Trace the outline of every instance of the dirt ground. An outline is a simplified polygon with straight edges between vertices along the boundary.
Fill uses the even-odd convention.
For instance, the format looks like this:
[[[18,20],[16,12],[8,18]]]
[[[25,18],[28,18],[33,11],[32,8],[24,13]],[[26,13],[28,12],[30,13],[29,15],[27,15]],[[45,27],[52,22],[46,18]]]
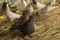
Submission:
[[[31,38],[27,37],[26,36],[27,40],[60,40],[60,4],[58,4],[53,7],[54,9],[49,12],[41,14],[40,15],[38,18],[37,15],[34,22],[35,30],[35,31],[32,35],[31,33],[32,37]],[[17,29],[15,32],[10,31],[9,29],[14,22],[12,22],[8,21],[6,17],[3,15],[1,16],[0,17],[0,40],[23,40],[20,35],[20,33]],[[58,2],[59,2],[59,1],[58,0]]]

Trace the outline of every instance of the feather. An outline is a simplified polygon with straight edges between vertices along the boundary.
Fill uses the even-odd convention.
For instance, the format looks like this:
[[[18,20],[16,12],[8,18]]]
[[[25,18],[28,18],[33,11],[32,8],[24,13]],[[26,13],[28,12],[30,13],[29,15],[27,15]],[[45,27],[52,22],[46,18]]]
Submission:
[[[53,0],[49,0],[46,4],[45,7],[44,7],[39,11],[42,13],[48,12],[52,10],[51,6],[55,3],[52,4]],[[55,1],[54,0],[54,2],[55,2]]]
[[[37,1],[36,0],[32,0],[33,6],[39,10],[40,10],[44,7],[46,6],[42,4],[41,4]]]
[[[34,30],[33,20],[33,16],[32,15],[33,9],[31,5],[32,4],[28,4],[25,8],[23,12],[23,14],[16,23],[12,25],[11,30],[12,31],[17,30],[15,29],[21,30],[21,32],[24,36],[29,35],[33,33],[35,29]]]
[[[22,1],[24,4],[26,8],[27,4],[25,0],[22,0]]]
[[[11,11],[7,3],[5,2],[4,2],[2,7],[5,11],[5,15],[12,21],[17,18],[20,18],[21,15],[18,15],[12,12]]]

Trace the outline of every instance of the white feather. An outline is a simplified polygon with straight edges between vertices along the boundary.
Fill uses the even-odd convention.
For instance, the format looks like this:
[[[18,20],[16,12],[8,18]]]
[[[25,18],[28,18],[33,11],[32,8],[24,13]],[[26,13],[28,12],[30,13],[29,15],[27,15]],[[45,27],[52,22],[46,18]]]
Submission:
[[[51,6],[52,5],[56,3],[56,0],[51,0],[49,1],[51,4],[51,5],[49,4],[48,5],[46,4],[47,5],[40,4],[37,0],[36,3],[34,6],[39,10],[43,9],[45,11],[51,11]]]
[[[7,3],[6,12],[6,16],[10,18],[11,22],[12,21],[17,18],[20,18],[21,16],[22,15],[18,15],[10,11],[10,7],[9,9],[8,5]]]
[[[42,4],[41,4],[37,1],[35,0],[36,4],[33,4],[33,6],[39,10],[40,10],[46,6]],[[33,1],[34,0],[32,0],[32,1]]]
[[[38,1],[36,7],[40,10],[46,6],[42,4],[41,5]]]
[[[25,0],[24,0],[23,1],[23,2],[26,8],[27,4]]]

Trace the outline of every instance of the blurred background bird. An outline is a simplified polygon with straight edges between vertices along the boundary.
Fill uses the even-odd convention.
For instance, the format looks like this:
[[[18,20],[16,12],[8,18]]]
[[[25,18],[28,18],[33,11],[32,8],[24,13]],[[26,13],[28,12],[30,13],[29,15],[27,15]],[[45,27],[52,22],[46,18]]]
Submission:
[[[56,1],[54,0],[50,0],[46,3],[45,7],[43,7],[40,11],[40,13],[44,13],[49,12],[54,9],[53,8],[52,6],[55,5]]]
[[[51,6],[55,4],[55,0],[48,0],[48,1],[45,5],[40,3],[36,0],[32,0],[33,8],[41,11],[45,10],[43,11],[49,10],[50,11],[51,10]],[[53,2],[54,2],[54,3],[53,4]]]
[[[24,4],[26,8],[27,4],[25,0],[22,0],[22,1]]]
[[[5,11],[5,15],[12,21],[17,18],[20,18],[21,15],[17,15],[16,13],[11,12],[11,11],[8,5],[7,0],[5,0],[3,3],[2,9]]]
[[[48,0],[50,1],[46,3],[45,7],[44,7],[39,11],[42,13],[44,13],[48,11],[51,11],[51,4],[52,6],[51,1],[53,0]]]

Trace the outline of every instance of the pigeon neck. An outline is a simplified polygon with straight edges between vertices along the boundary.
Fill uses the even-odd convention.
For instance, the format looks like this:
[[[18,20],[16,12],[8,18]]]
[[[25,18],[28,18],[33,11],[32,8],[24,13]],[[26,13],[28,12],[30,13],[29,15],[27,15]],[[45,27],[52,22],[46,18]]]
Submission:
[[[6,11],[10,11],[10,9],[7,3],[6,7]]]

